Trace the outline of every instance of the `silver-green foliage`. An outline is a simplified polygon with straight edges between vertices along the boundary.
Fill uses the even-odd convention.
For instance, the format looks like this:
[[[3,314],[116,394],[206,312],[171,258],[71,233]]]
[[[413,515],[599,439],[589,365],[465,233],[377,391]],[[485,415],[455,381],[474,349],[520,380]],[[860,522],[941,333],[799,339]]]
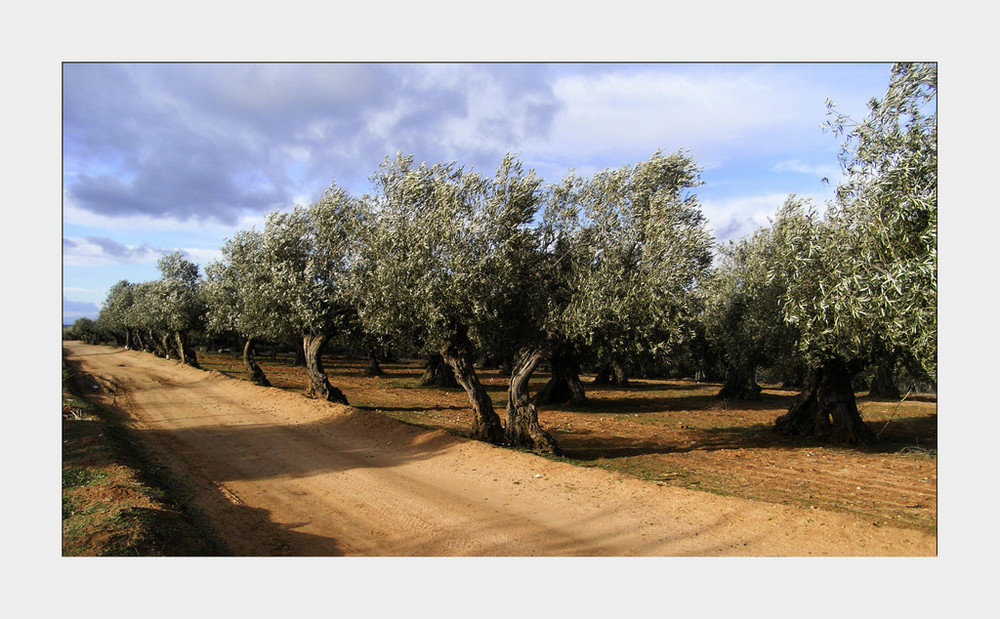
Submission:
[[[569,339],[591,350],[597,358],[626,361],[645,355],[664,355],[686,334],[685,326],[695,313],[694,288],[710,267],[712,238],[695,195],[689,191],[700,184],[698,168],[690,157],[680,152],[667,155],[658,152],[644,162],[596,173],[588,182],[570,177],[562,189],[554,194],[554,212],[547,220],[564,222],[564,243],[571,257],[566,279],[568,291],[567,304],[558,312],[557,329]]]
[[[206,296],[210,328],[217,331],[233,330],[246,337],[276,340],[308,334],[333,334],[349,325],[352,316],[348,276],[359,228],[362,204],[341,188],[332,185],[320,200],[308,207],[296,206],[289,212],[272,212],[267,218],[263,231],[242,230],[227,241],[222,248],[222,259],[207,266]]]
[[[784,316],[801,331],[800,347],[815,359],[822,357],[863,358],[876,347],[907,352],[917,367],[932,376],[936,373],[937,235],[937,166],[936,65],[895,64],[885,98],[871,100],[869,117],[857,124],[835,113],[828,127],[846,137],[841,158],[848,179],[838,188],[837,199],[822,219],[814,211],[786,207],[775,223],[786,230],[774,270],[789,283]]]
[[[791,195],[784,206],[777,226],[761,228],[750,235],[719,248],[717,265],[699,287],[706,337],[730,367],[748,370],[776,362],[792,353],[797,335],[793,327],[783,320],[783,305],[788,284],[773,267],[779,258],[775,250],[784,241],[780,236],[788,232],[788,218],[792,212],[802,212],[808,203]]]
[[[184,258],[179,251],[162,256],[157,264],[162,277],[152,283],[148,293],[150,297],[149,302],[152,306],[148,308],[161,331],[172,332],[187,332],[201,327],[205,311],[203,299],[200,295],[200,277],[198,265]]]
[[[450,163],[414,166],[413,157],[400,155],[386,159],[372,178],[374,192],[365,198],[370,209],[352,283],[359,312],[366,330],[434,352],[459,329],[470,329],[470,336],[481,341],[495,336],[504,307],[522,297],[524,258],[534,249],[535,241],[530,224],[539,205],[537,192],[540,181],[511,155],[505,157],[492,179]]]

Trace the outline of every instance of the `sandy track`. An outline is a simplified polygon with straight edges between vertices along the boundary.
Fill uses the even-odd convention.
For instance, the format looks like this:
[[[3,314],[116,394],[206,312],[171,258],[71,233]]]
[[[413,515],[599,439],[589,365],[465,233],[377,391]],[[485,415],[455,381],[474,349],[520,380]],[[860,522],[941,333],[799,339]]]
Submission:
[[[211,517],[234,553],[242,555],[371,556],[684,556],[808,556],[919,556],[936,554],[936,537],[919,531],[880,526],[850,515],[744,500],[645,482],[596,469],[587,469],[404,424],[378,415],[232,379],[133,351],[65,342],[68,357],[97,379],[99,397],[123,411],[167,466],[190,483],[196,503]]]

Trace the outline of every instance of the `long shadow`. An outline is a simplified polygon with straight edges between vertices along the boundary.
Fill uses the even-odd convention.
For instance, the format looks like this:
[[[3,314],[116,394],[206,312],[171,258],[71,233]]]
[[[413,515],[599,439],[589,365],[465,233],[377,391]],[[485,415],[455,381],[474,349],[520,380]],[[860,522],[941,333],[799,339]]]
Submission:
[[[722,383],[710,383],[706,382],[696,383],[666,383],[656,382],[652,383],[631,381],[626,385],[604,384],[596,384],[590,381],[584,381],[583,386],[585,391],[593,390],[608,391],[638,392],[653,391],[691,391],[707,389],[717,392],[721,387]]]
[[[466,411],[470,410],[470,406],[451,405],[429,406],[399,406],[395,407],[391,406],[375,405],[351,405],[357,409],[370,412],[383,412],[387,411],[396,412],[406,412],[415,411],[422,412],[444,410],[462,410]]]
[[[656,454],[674,454],[698,451],[714,451],[744,448],[793,449],[811,445],[823,445],[819,440],[808,441],[780,435],[770,425],[759,425],[749,426],[714,428],[695,433],[693,439],[686,439],[679,443],[652,441],[635,441],[630,444],[610,445],[606,436],[595,433],[575,431],[571,433],[553,432],[566,457],[581,460],[613,459]]]
[[[625,414],[642,412],[673,411],[709,411],[722,407],[751,410],[774,409],[787,409],[795,397],[791,395],[763,394],[760,400],[748,401],[733,401],[721,400],[712,395],[690,395],[686,396],[666,395],[659,397],[632,398],[628,397],[591,397],[586,404],[575,404],[563,405],[560,410],[584,414],[607,414],[620,413]]]
[[[743,449],[766,449],[791,450],[811,447],[838,448],[872,454],[895,454],[910,450],[931,453],[936,452],[937,416],[933,414],[926,417],[891,422],[884,432],[874,442],[849,445],[832,443],[822,438],[790,436],[779,434],[771,424],[709,428],[693,432],[693,438],[677,443],[654,441],[635,441],[630,444],[610,444],[607,436],[589,432],[551,430],[566,457],[579,460],[613,459],[656,454],[674,454],[695,452]]]

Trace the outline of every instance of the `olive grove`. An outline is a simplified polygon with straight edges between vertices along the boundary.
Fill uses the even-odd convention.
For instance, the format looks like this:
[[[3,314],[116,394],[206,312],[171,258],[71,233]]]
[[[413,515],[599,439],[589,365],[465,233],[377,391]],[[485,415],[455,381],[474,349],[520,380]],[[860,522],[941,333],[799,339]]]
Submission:
[[[371,374],[379,374],[378,357],[394,347],[425,355],[437,381],[453,378],[466,394],[475,417],[469,435],[479,440],[559,454],[555,440],[539,425],[538,406],[560,401],[587,404],[580,368],[597,369],[598,378],[624,383],[631,368],[661,365],[685,355],[687,364],[724,372],[721,398],[753,399],[760,395],[757,370],[807,368],[803,391],[775,425],[778,432],[856,442],[874,438],[857,411],[852,379],[858,371],[875,368],[888,385],[896,367],[934,382],[937,370],[937,238],[936,65],[896,64],[885,97],[870,101],[868,118],[856,122],[831,110],[828,128],[844,140],[840,157],[845,179],[823,214],[810,201],[790,195],[767,227],[717,248],[694,191],[701,184],[700,171],[689,154],[656,152],[646,160],[584,176],[574,173],[548,184],[509,153],[489,175],[449,162],[416,164],[413,155],[387,156],[371,177],[371,191],[358,198],[333,184],[315,204],[270,213],[262,230],[241,230],[227,240],[200,280],[198,267],[175,252],[159,260],[160,280],[136,283],[121,280],[112,287],[96,322],[78,330],[113,334],[125,345],[197,365],[190,333],[238,334],[249,378],[262,386],[269,382],[254,358],[254,342],[299,341],[304,352],[309,396],[347,404],[346,396],[328,380],[321,357],[333,340],[368,350]],[[509,369],[505,417],[501,418],[478,375],[475,359],[488,358]],[[546,363],[550,380],[533,395],[528,387],[533,374]]]

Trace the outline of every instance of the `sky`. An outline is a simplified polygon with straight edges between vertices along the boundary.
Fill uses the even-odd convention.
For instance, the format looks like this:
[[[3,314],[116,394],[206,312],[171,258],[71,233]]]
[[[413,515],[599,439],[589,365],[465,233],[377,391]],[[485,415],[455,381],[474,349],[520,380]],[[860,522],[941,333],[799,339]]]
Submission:
[[[369,179],[383,159],[400,151],[428,163],[448,161],[489,174],[509,151],[548,182],[557,182],[571,170],[580,175],[637,163],[657,152],[686,151],[702,169],[701,184],[695,192],[717,241],[736,239],[765,224],[790,193],[811,198],[822,207],[840,177],[840,139],[821,127],[828,118],[826,100],[833,100],[839,112],[861,119],[870,98],[884,95],[891,65],[880,63],[711,63],[469,62],[339,63],[159,63],[69,62],[62,64],[62,248],[64,325],[82,316],[95,318],[112,284],[122,279],[137,282],[158,279],[157,259],[176,250],[202,267],[219,256],[220,247],[238,230],[261,226],[267,213],[312,203],[334,182],[359,196],[371,190]]]

